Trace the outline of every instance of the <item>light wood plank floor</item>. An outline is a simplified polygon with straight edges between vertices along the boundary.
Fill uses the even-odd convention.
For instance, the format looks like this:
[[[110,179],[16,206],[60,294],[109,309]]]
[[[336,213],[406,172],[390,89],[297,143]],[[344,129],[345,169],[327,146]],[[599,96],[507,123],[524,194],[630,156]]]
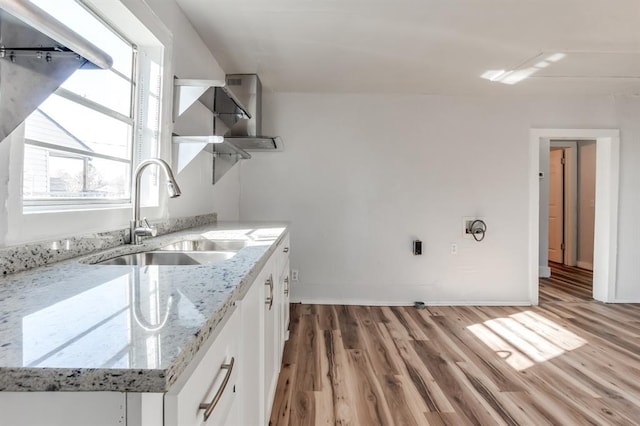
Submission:
[[[287,343],[271,419],[271,425],[537,425],[640,425],[640,305],[606,305],[591,301],[590,290],[576,290],[574,280],[562,287],[561,267],[556,275],[541,284],[541,305],[537,307],[435,307],[419,310],[409,307],[385,307],[292,305],[291,336]]]
[[[550,262],[551,278],[540,278],[540,287],[539,300],[540,304],[558,302],[567,302],[592,301],[592,286],[593,276],[592,272],[587,270]]]

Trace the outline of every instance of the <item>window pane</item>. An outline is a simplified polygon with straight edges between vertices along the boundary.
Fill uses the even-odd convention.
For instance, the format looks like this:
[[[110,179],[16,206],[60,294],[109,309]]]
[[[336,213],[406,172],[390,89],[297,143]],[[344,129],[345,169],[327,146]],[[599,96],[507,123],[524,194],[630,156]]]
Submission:
[[[36,199],[90,198],[103,199],[125,199],[129,197],[129,164],[108,160],[51,151],[37,147],[25,145],[25,162],[23,182],[23,196],[25,200]]]
[[[113,58],[114,63],[113,68],[127,76],[131,76],[132,70],[132,56],[133,50],[131,45],[127,43],[114,33],[88,11],[74,0],[31,0],[35,4],[107,53]]]
[[[99,194],[103,197],[112,198],[129,198],[129,164],[116,162],[115,161],[93,158],[89,167],[89,178],[87,184],[88,191]]]
[[[103,70],[81,69],[72,74],[64,83],[62,87],[124,115],[130,117],[131,115],[131,83],[127,81],[118,75],[108,70]]]
[[[62,129],[79,144],[78,149],[84,149],[98,153],[122,158],[129,159],[131,154],[132,129],[130,125],[56,95],[51,95],[39,108],[54,124]],[[35,139],[29,133],[30,121],[33,115],[28,118],[26,134],[26,139]]]

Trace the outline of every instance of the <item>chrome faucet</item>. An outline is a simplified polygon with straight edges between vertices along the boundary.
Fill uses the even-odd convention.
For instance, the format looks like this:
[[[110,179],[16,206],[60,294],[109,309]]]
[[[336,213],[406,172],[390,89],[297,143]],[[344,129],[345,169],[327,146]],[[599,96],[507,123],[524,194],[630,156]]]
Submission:
[[[181,195],[181,191],[175,179],[172,171],[168,164],[163,160],[157,158],[153,158],[141,162],[137,167],[134,173],[132,192],[134,202],[133,207],[133,217],[130,223],[130,244],[141,244],[140,236],[157,236],[157,228],[150,226],[146,218],[140,219],[140,195],[141,177],[143,172],[147,166],[154,164],[158,165],[165,173],[167,177],[167,190],[170,198],[175,198]]]

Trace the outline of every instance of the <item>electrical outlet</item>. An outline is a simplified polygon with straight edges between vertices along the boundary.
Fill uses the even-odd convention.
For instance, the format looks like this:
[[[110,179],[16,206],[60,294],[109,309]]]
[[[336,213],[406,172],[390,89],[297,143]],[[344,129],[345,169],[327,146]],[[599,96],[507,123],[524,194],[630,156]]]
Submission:
[[[299,271],[294,269],[292,270],[291,271],[291,277],[292,281],[298,281],[299,277]]]
[[[456,243],[452,243],[451,246],[451,251],[450,249],[451,255],[457,255],[458,253],[458,247]]]

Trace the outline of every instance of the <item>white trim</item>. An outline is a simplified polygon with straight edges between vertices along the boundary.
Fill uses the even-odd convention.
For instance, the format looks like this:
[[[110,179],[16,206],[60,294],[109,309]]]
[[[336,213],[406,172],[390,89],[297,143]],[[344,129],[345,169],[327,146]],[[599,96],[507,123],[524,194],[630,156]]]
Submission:
[[[540,266],[539,269],[539,277],[546,278],[550,277],[551,275],[551,268],[547,266]]]
[[[24,142],[25,144],[33,146],[51,151],[55,151],[63,153],[69,153],[76,154],[82,156],[97,158],[117,162],[128,164],[131,164],[131,159],[127,158],[117,157],[103,154],[91,151],[73,148],[30,139],[25,139]]]
[[[343,305],[366,306],[413,306],[415,302],[390,302],[366,300],[332,299],[320,299],[312,298],[310,299],[299,299],[295,301],[292,300],[290,303],[316,304],[319,305]],[[442,301],[434,302],[424,301],[425,306],[530,306],[532,305],[530,301]]]
[[[625,298],[619,299],[621,298],[617,298],[608,303],[619,303],[632,304],[636,304],[640,303],[640,299],[639,298],[623,299]]]
[[[598,138],[596,142],[596,179],[594,245],[593,272],[593,298],[603,302],[609,302],[615,299],[616,289],[618,222],[619,170],[619,159],[620,149],[619,130],[613,136]]]
[[[593,270],[593,263],[589,262],[579,261],[577,261],[577,267],[582,269]]]
[[[540,252],[539,241],[540,214],[539,207],[540,183],[540,140],[542,136],[531,129],[530,133],[529,154],[530,161],[529,172],[529,219],[528,223],[529,235],[529,265],[528,269],[529,283],[529,298],[532,305],[538,305],[539,301],[539,250]]]
[[[594,273],[593,296],[597,301],[608,302],[614,300],[616,285],[618,210],[619,180],[619,155],[620,131],[616,129],[531,129],[529,147],[530,154],[529,177],[529,284],[531,304],[538,305],[539,281],[539,178],[540,142],[551,139],[562,140],[596,140],[596,212],[594,246]]]
[[[131,126],[134,124],[134,120],[131,116],[127,116],[112,109],[106,106],[62,87],[59,87],[54,93],[58,96],[97,112],[116,120],[123,122]],[[136,83],[135,81],[129,81],[131,88],[135,87]],[[131,102],[130,104],[130,110],[131,108]]]
[[[291,299],[290,303],[292,304],[296,303],[324,305],[344,305],[367,306],[413,306],[414,302],[387,302],[376,300],[377,301],[369,300],[360,300],[324,298],[304,298],[300,299]]]
[[[457,301],[443,301],[439,302],[425,302],[426,306],[532,306],[531,301],[469,301],[465,302]]]

